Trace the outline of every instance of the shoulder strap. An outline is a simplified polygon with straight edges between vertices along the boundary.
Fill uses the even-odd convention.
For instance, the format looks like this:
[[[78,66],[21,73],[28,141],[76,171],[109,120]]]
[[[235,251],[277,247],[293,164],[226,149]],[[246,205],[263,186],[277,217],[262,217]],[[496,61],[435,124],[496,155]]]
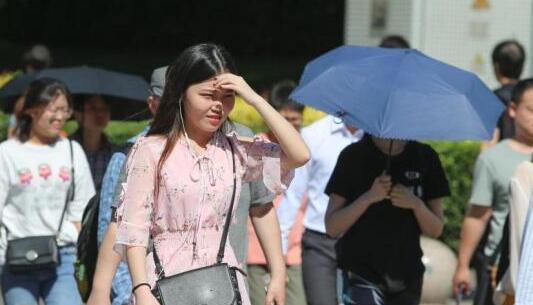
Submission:
[[[223,259],[224,255],[225,245],[227,241],[227,237],[229,232],[234,204],[236,192],[237,180],[236,169],[235,154],[233,145],[231,141],[227,138],[229,144],[231,149],[232,155],[233,179],[233,188],[231,200],[228,212],[227,213],[226,219],[217,256],[217,263],[221,263]],[[153,245],[153,257],[158,277],[159,280],[165,277],[165,273],[162,265],[160,259],[157,254],[155,243]]]
[[[73,200],[74,199],[75,191],[75,172],[73,158],[73,153],[72,140],[69,139],[70,158],[71,164],[71,182],[67,191],[67,195],[65,198],[65,202],[64,207],[62,212],[58,229],[56,235],[60,234],[63,222],[69,202]]]
[[[231,149],[232,155],[233,180],[233,188],[231,200],[229,209],[227,215],[221,240],[217,257],[217,263],[221,263],[223,259],[224,255],[225,245],[227,241],[227,237],[229,232],[229,228],[231,223],[232,213],[233,211],[236,192],[237,179],[236,174],[236,170],[235,157],[234,148],[232,142],[228,139],[227,139]]]

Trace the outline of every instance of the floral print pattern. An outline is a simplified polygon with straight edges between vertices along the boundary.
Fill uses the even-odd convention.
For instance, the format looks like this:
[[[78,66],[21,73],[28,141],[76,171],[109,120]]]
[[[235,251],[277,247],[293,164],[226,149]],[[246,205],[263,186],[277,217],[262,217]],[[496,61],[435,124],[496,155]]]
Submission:
[[[118,218],[118,230],[115,248],[123,256],[126,246],[137,246],[148,247],[149,240],[152,239],[167,276],[215,263],[226,216],[229,208],[233,187],[232,153],[229,141],[234,145],[237,180],[234,211],[237,207],[242,182],[262,180],[271,191],[279,193],[285,190],[292,178],[292,171],[286,171],[280,155],[281,151],[279,145],[257,138],[251,140],[238,138],[235,132],[227,136],[218,132],[213,137],[202,154],[196,155],[190,152],[185,141],[178,141],[162,168],[157,197],[154,195],[157,167],[165,142],[165,138],[154,136],[144,137],[139,139],[132,149],[126,165],[127,179],[122,188],[117,214]],[[229,240],[226,244],[224,261],[230,265],[239,267]],[[147,269],[150,284],[154,284],[157,278],[153,260],[150,255],[147,259]],[[249,304],[244,279],[239,275],[239,281],[243,298],[243,304]]]

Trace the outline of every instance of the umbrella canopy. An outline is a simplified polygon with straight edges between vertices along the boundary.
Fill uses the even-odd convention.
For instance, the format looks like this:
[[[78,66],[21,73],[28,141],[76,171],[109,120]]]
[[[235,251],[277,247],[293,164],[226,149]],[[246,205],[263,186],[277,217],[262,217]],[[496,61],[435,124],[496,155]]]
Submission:
[[[49,77],[61,80],[65,83],[73,94],[95,94],[134,100],[139,101],[145,101],[149,93],[149,85],[144,79],[139,76],[84,66],[77,67],[45,69],[38,73],[38,77]]]
[[[13,108],[16,101],[19,96],[23,95],[26,89],[29,84],[35,77],[31,75],[22,74],[13,78],[0,89],[0,99],[2,102],[2,108],[4,111],[9,113],[13,112]]]
[[[72,94],[77,95],[100,95],[111,104],[112,119],[116,120],[137,119],[142,119],[148,116],[145,101],[149,94],[149,84],[140,76],[84,66],[77,67],[44,69],[33,76],[26,76],[15,79],[0,90],[0,98],[4,97],[9,97],[22,95],[29,82],[35,78],[50,77],[60,80],[66,84]]]
[[[392,49],[352,46],[344,46],[333,50],[317,58],[306,65],[298,87],[291,93],[291,98],[299,102],[343,118],[346,123],[354,125],[377,137],[393,139],[432,140],[443,140],[490,139],[497,121],[504,108],[501,102],[483,82],[474,74],[431,58],[414,49]]]

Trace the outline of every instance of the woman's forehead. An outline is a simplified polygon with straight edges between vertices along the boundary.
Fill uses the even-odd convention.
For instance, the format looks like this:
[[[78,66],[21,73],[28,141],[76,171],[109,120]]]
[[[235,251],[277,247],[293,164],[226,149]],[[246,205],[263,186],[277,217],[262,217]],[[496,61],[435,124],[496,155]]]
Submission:
[[[214,78],[211,78],[204,81],[191,85],[190,88],[193,88],[197,90],[204,90],[208,89],[213,90],[215,89],[214,86],[215,81]]]
[[[218,88],[214,86],[215,82],[215,78],[211,78],[209,79],[192,85],[188,88],[197,91],[202,91],[217,92],[221,92],[223,93],[228,92],[232,92],[232,90],[230,90]]]

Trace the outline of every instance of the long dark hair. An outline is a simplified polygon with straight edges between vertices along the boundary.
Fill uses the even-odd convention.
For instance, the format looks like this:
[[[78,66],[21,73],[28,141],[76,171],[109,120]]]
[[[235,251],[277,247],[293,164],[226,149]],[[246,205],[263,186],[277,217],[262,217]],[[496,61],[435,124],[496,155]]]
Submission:
[[[51,78],[40,78],[31,82],[28,87],[26,93],[24,104],[19,116],[17,118],[17,137],[19,141],[26,142],[29,138],[33,124],[33,120],[29,112],[30,109],[40,108],[44,109],[48,104],[56,99],[60,94],[64,95],[70,108],[72,108],[72,101],[70,93],[65,84],[58,80]]]
[[[166,143],[159,161],[157,167],[155,186],[156,190],[155,193],[157,197],[161,172],[164,163],[175,146],[180,136],[183,132],[185,112],[183,100],[188,87],[209,79],[219,74],[226,72],[235,73],[236,71],[234,62],[230,54],[222,47],[218,45],[210,43],[204,43],[192,46],[184,50],[178,57],[169,67],[166,73],[166,79],[164,91],[157,111],[150,129],[146,135],[163,135],[166,139]],[[227,122],[225,122],[222,128],[226,128]]]

